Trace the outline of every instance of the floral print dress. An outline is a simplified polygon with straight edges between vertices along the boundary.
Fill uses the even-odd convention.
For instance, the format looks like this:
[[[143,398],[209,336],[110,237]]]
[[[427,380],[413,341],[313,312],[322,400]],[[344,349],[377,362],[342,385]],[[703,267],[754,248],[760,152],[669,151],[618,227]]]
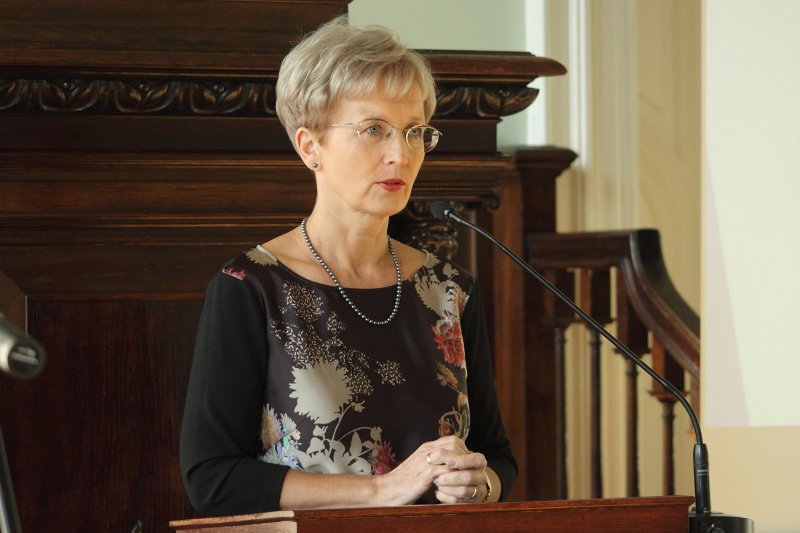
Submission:
[[[507,490],[517,473],[498,410],[479,292],[471,275],[450,262],[428,253],[424,265],[403,283],[399,313],[389,325],[375,326],[362,321],[343,301],[335,287],[314,283],[292,272],[260,245],[227,263],[209,286],[200,325],[182,429],[181,458],[183,476],[192,504],[203,514],[229,514],[277,510],[282,481],[288,468],[323,473],[385,474],[425,442],[453,434],[465,440],[469,449],[483,453]],[[386,316],[393,305],[396,286],[376,289],[347,289],[348,294],[369,317]],[[435,503],[430,494],[421,503]]]

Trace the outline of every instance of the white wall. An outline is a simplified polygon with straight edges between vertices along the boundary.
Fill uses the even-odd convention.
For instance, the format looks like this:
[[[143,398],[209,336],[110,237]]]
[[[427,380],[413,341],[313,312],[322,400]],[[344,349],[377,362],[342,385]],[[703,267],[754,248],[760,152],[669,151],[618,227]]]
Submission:
[[[800,3],[791,0],[760,2],[737,0],[733,2],[711,0],[706,9],[704,117],[705,121],[705,214],[707,348],[714,356],[707,365],[709,386],[706,423],[712,426],[737,426],[800,425],[800,400],[790,404],[800,369],[797,340],[794,334],[796,297],[800,297],[800,210],[796,204],[800,187],[800,62],[790,59],[800,48]],[[722,396],[729,399],[722,404],[714,400]]]
[[[716,510],[753,517],[759,532],[800,531],[797,507],[800,502],[800,401],[796,379],[800,372],[794,308],[800,296],[800,212],[797,206],[800,180],[800,62],[795,58],[800,46],[800,2],[793,0],[706,0],[704,6],[703,197],[703,285],[704,423],[711,456],[712,503]]]

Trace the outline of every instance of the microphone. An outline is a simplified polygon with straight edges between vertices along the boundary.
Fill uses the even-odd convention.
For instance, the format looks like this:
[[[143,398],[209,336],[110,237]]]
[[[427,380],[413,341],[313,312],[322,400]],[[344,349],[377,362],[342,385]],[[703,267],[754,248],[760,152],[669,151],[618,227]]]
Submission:
[[[583,310],[545,277],[487,231],[465,219],[459,214],[452,202],[446,201],[433,201],[430,207],[431,214],[436,218],[444,221],[451,220],[466,226],[489,240],[573,311],[588,325],[649,375],[676,398],[688,413],[696,438],[693,454],[695,497],[695,509],[689,513],[689,533],[754,533],[754,524],[751,519],[717,513],[711,511],[708,454],[707,447],[703,441],[699,421],[693,408],[680,391],[648,365],[632,351]]]
[[[4,315],[0,312],[0,370],[20,379],[31,379],[40,373],[44,366],[46,356],[45,351],[39,342],[16,327],[6,319]]]

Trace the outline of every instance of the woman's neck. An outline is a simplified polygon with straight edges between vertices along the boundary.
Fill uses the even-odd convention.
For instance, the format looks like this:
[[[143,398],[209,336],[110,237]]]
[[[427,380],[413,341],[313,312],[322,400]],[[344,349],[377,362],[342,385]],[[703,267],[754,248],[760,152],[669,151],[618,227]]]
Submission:
[[[377,286],[390,285],[396,274],[393,262],[389,253],[387,236],[388,220],[366,215],[356,215],[348,217],[336,216],[326,216],[324,210],[315,209],[306,221],[306,229],[308,238],[318,254],[335,274],[344,286]],[[309,249],[309,255],[313,260],[313,255]]]

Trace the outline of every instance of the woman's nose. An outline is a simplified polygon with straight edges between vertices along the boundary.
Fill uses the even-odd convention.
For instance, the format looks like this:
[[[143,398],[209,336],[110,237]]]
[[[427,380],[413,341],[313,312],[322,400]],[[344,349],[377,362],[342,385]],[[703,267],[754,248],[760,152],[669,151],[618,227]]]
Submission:
[[[402,132],[395,130],[390,138],[388,138],[385,144],[385,160],[390,163],[403,164],[401,165],[407,164],[411,151],[411,149],[407,143],[402,133]]]

